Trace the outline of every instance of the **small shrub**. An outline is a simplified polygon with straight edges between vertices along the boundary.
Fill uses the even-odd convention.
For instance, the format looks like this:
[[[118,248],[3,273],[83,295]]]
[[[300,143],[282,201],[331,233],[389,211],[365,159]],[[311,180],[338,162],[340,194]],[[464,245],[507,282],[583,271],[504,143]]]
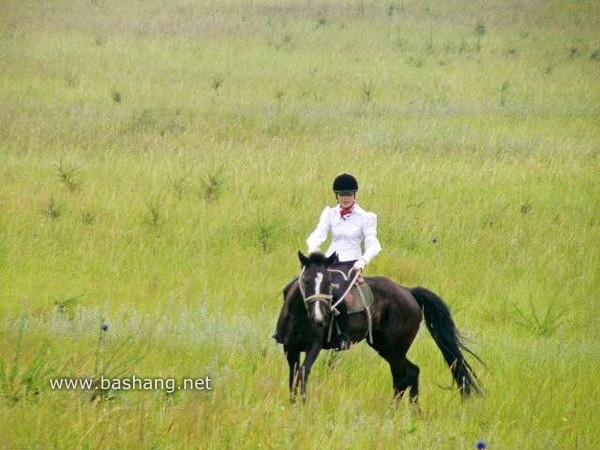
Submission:
[[[259,227],[258,244],[263,253],[267,253],[271,251],[272,247],[272,240],[274,233],[274,227],[270,224],[264,224]]]
[[[147,204],[146,223],[154,227],[158,226],[162,220],[163,216],[162,211],[162,205],[159,199],[151,199]]]
[[[424,66],[425,65],[425,61],[424,59],[420,57],[411,56],[407,58],[406,63],[411,66],[416,68],[420,68]]]
[[[80,295],[61,300],[55,301],[56,310],[58,314],[67,316],[69,319],[73,319],[75,315],[75,311],[80,302],[80,300],[84,296]]]
[[[520,210],[521,214],[524,215],[530,213],[533,207],[533,203],[532,202],[528,200],[523,204],[521,205]]]
[[[180,200],[184,197],[187,188],[189,172],[184,174],[176,177],[172,177],[170,180],[170,183],[173,190],[177,199]]]
[[[98,215],[99,214],[89,211],[87,211],[82,213],[81,217],[81,221],[86,225],[91,225],[95,223],[97,219]]]
[[[219,89],[222,87],[224,79],[220,76],[214,76],[212,79],[211,83],[211,87],[215,93],[218,93]]]
[[[327,25],[327,19],[323,17],[322,17],[317,20],[317,28],[325,28]]]
[[[211,203],[215,202],[221,193],[223,183],[221,177],[217,174],[212,174],[205,180],[201,180],[202,184],[202,189],[203,197],[206,202]]]
[[[106,42],[106,37],[101,35],[98,35],[94,36],[94,42],[96,45],[97,46],[101,46],[105,44]]]
[[[115,89],[114,88],[111,92],[111,96],[112,100],[116,103],[121,103],[122,99],[122,96],[121,92]]]
[[[480,37],[486,34],[486,28],[485,26],[482,22],[478,22],[475,26],[474,31],[476,36]]]
[[[29,346],[24,345],[24,340],[26,329],[26,320],[23,316],[20,320],[17,340],[12,359],[5,355],[0,360],[0,397],[5,399],[12,404],[30,399],[40,394],[47,382],[48,378],[52,376],[54,369],[47,360],[46,354],[48,347],[48,342],[43,343],[36,351]]]
[[[569,49],[569,56],[572,58],[574,58],[580,55],[581,51],[580,50],[577,46],[571,46]]]
[[[61,208],[60,204],[58,204],[54,198],[55,197],[51,197],[48,202],[47,206],[46,207],[46,215],[52,219],[56,219],[59,218],[62,212],[62,208]]]
[[[403,14],[405,10],[404,4],[400,3],[400,4],[397,3],[393,3],[388,6],[387,11],[387,15],[390,17]]]
[[[13,404],[22,401],[33,398],[41,393],[48,379],[52,373],[53,369],[44,354],[47,346],[43,345],[30,360],[21,360],[17,355],[13,361],[12,365],[0,359],[0,396]]]
[[[95,384],[92,390],[90,401],[96,403],[102,403],[115,400],[116,396],[112,386],[107,388],[100,385],[100,381],[103,377],[107,379],[115,379],[124,374],[132,374],[137,363],[146,357],[148,353],[146,344],[141,344],[141,347],[130,353],[134,356],[128,356],[124,349],[130,349],[133,345],[133,337],[126,338],[121,342],[115,344],[116,348],[108,354],[107,341],[107,337],[111,330],[111,328],[106,320],[102,320],[99,329],[97,345],[95,349],[95,366],[93,379],[95,380]]]
[[[372,80],[368,82],[363,82],[361,86],[361,90],[362,96],[365,102],[368,103],[373,99],[374,93]]]
[[[79,170],[77,166],[72,165],[65,163],[60,159],[59,163],[54,166],[58,174],[59,180],[60,183],[67,187],[68,191],[76,191],[80,186],[79,174]]]
[[[500,89],[500,104],[501,106],[505,106],[507,101],[509,88],[510,88],[510,82],[506,81],[502,84],[502,85]]]
[[[516,318],[514,320],[516,324],[530,331],[536,335],[542,337],[549,337],[554,335],[562,324],[561,320],[564,315],[564,311],[555,311],[555,306],[553,303],[549,303],[544,311],[541,313],[535,308],[531,301],[529,303],[529,311],[525,311],[517,306],[516,304],[513,304],[516,314]]]

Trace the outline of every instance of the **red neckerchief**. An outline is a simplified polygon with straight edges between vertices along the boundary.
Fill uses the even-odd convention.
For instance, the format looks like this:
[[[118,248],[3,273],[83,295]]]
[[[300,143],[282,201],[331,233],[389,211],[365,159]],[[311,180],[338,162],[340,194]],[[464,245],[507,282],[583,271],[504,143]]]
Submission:
[[[347,208],[341,208],[340,206],[340,215],[342,219],[344,219],[351,214],[353,210],[354,204]]]

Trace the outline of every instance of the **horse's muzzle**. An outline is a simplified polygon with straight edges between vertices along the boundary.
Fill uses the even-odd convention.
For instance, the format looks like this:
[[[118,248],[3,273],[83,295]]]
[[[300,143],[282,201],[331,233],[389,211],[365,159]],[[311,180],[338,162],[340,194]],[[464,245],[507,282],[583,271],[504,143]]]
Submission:
[[[306,298],[304,301],[305,306],[310,316],[315,323],[320,325],[324,323],[329,315],[331,309],[332,295],[322,294],[316,294]]]

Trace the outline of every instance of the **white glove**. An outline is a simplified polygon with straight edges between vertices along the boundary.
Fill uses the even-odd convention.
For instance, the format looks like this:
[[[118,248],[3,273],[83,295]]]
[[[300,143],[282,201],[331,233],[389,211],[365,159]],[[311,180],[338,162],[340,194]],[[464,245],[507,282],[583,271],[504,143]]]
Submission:
[[[314,248],[309,248],[308,250],[308,254],[315,253],[322,253],[321,249],[318,247]]]
[[[356,271],[362,271],[366,265],[366,263],[363,259],[359,259],[354,263],[353,268],[353,270]]]

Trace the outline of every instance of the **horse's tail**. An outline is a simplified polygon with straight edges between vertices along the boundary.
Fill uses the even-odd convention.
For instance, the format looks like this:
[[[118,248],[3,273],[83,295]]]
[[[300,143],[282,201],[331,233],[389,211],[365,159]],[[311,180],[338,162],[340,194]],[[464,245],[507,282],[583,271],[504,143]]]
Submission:
[[[477,355],[467,348],[453,320],[449,309],[445,302],[433,292],[421,287],[417,287],[410,290],[413,295],[423,310],[424,318],[428,329],[434,340],[441,351],[463,396],[468,396],[474,393],[480,394],[481,390],[475,373],[463,355],[462,350],[468,353],[483,363]]]

